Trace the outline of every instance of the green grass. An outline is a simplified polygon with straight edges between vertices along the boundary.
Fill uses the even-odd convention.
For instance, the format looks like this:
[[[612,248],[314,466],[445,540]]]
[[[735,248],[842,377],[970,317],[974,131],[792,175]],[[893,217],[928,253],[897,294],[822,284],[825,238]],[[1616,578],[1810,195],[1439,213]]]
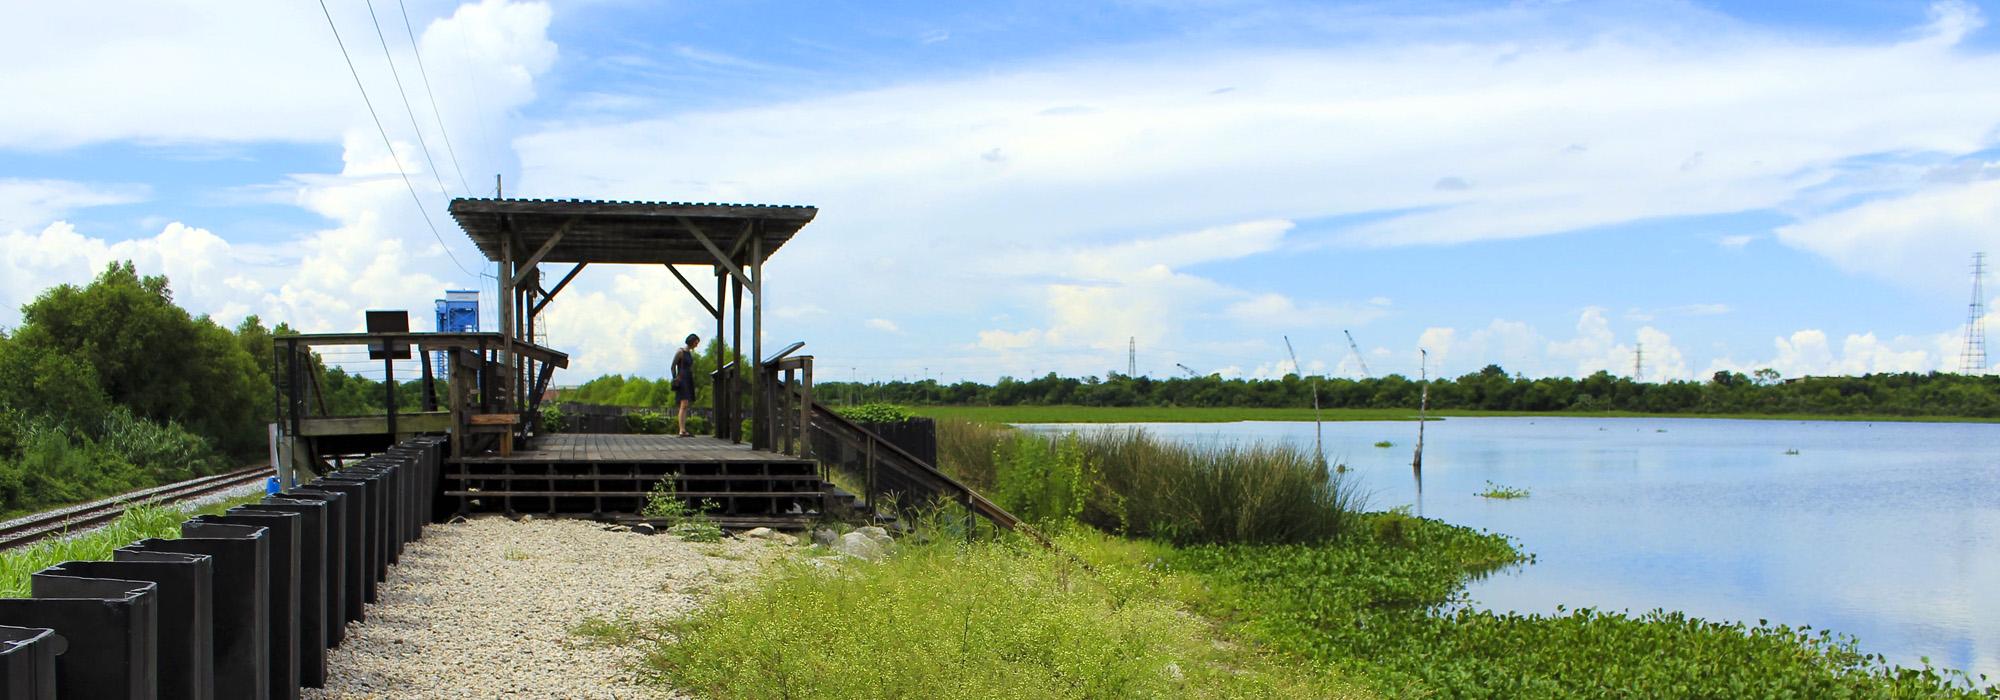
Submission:
[[[99,529],[74,537],[42,540],[24,547],[0,552],[0,597],[28,597],[31,574],[50,566],[67,561],[95,561],[111,559],[113,551],[140,539],[153,538],[174,539],[180,537],[180,523],[195,514],[218,514],[233,506],[262,500],[263,494],[220,501],[198,509],[166,506],[143,506],[130,509],[117,520]]]
[[[1486,484],[1486,488],[1475,495],[1483,498],[1509,500],[1527,498],[1530,494],[1528,489],[1512,487],[1496,484],[1489,480]]]
[[[1520,560],[1504,537],[1395,513],[1368,515],[1370,524],[1335,544],[1319,546],[1206,547],[1167,551],[1171,569],[1200,577],[1210,588],[1200,608],[1216,618],[1232,620],[1234,631],[1277,650],[1368,683],[1389,697],[1520,698],[1768,697],[1786,698],[1996,698],[2000,690],[1968,691],[1963,674],[1932,669],[1898,669],[1857,650],[1853,641],[1822,631],[1775,626],[1716,623],[1660,610],[1637,615],[1589,610],[1563,611],[1555,615],[1495,614],[1460,605],[1466,580]]]
[[[1017,540],[907,544],[882,563],[847,561],[832,569],[798,561],[781,564],[748,590],[728,595],[683,621],[668,623],[592,619],[572,631],[604,644],[635,645],[645,653],[641,675],[699,697],[832,699],[845,698],[1332,698],[1369,696],[1341,679],[1262,654],[1230,639],[1179,601],[1200,596],[1191,579],[1158,571],[1153,547],[1076,529],[1060,537],[1060,544],[1092,565]]]
[[[910,408],[917,416],[1006,423],[1129,423],[1174,422],[1196,423],[1252,421],[1314,421],[1314,411],[1310,408],[1030,406],[919,406]],[[1433,420],[1454,417],[1580,417],[1603,418],[1711,418],[1793,421],[1898,422],[2000,422],[2000,418],[1886,416],[1876,415],[1646,413],[1619,411],[1560,412],[1433,410],[1428,414]],[[1416,409],[1335,408],[1322,410],[1321,417],[1327,421],[1413,421],[1419,419]]]

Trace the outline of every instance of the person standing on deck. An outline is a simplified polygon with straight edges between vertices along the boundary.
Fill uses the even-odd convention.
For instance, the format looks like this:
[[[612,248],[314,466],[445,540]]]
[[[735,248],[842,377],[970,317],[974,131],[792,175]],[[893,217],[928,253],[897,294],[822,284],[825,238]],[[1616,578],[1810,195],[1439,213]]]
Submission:
[[[687,416],[692,402],[696,394],[693,354],[700,340],[697,334],[689,334],[686,338],[684,346],[674,356],[671,367],[672,374],[671,381],[678,407],[677,419],[678,435],[682,437],[692,436],[687,429]]]

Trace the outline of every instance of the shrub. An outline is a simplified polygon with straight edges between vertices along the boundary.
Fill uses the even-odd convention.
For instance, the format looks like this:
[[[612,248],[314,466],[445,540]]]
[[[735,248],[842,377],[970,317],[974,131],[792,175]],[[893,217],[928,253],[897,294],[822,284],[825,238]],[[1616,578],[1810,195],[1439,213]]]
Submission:
[[[567,423],[565,415],[557,405],[546,405],[540,408],[540,432],[547,434],[560,433],[565,431]]]
[[[999,467],[995,495],[1001,505],[1026,521],[1058,527],[1076,522],[1081,517],[1094,480],[1079,437],[1073,434],[1052,438],[1028,434],[1020,434],[1000,445],[994,461]]]
[[[900,405],[881,403],[870,403],[859,405],[842,407],[835,409],[838,414],[856,423],[898,423],[911,419],[913,415],[908,408]]]

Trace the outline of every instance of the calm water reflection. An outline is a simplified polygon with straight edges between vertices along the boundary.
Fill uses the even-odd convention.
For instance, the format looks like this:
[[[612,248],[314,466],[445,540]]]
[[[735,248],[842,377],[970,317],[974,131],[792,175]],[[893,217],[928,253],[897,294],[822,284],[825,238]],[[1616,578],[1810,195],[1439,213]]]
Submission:
[[[1536,564],[1475,583],[1469,591],[1476,605],[1495,610],[1550,614],[1557,605],[1635,611],[1664,607],[1711,619],[1808,625],[1858,637],[1863,649],[1911,666],[1927,655],[1934,664],[2000,677],[2000,425],[1556,418],[1455,418],[1428,425],[1421,505],[1409,468],[1415,423],[1355,422],[1326,424],[1326,451],[1331,461],[1346,463],[1374,509],[1409,504],[1431,517],[1510,535],[1538,557]],[[1193,441],[1287,441],[1311,448],[1313,424],[1260,422],[1224,424],[1149,424],[1142,427],[1161,437]],[[1488,481],[1531,490],[1530,498],[1507,501],[1475,497]],[[1391,449],[1371,446],[1382,439],[1396,443]]]

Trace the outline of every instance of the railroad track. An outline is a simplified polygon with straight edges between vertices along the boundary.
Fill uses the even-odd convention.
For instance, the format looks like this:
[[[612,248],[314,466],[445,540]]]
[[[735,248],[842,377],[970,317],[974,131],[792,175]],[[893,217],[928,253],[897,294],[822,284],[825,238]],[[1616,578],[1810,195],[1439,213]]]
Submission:
[[[113,497],[28,516],[0,524],[0,550],[12,549],[52,536],[108,523],[120,517],[127,509],[137,506],[184,501],[261,482],[275,473],[270,467],[258,466],[135,491]]]

